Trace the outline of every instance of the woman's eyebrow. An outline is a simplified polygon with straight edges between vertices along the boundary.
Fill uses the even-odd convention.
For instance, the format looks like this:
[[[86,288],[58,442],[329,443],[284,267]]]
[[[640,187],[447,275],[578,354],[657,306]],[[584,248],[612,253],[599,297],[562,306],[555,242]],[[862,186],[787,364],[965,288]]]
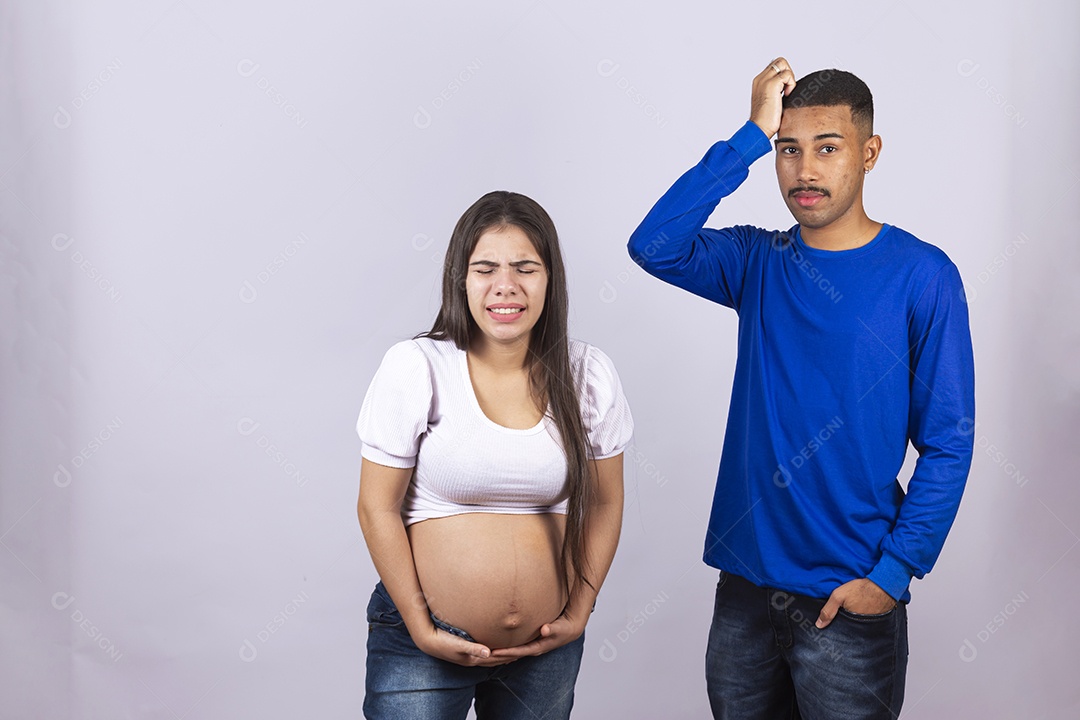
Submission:
[[[533,265],[542,266],[542,263],[529,259],[514,261],[509,263],[510,266],[515,268],[527,265]],[[478,260],[470,263],[470,266],[479,265],[490,267],[498,267],[499,263],[489,260]]]

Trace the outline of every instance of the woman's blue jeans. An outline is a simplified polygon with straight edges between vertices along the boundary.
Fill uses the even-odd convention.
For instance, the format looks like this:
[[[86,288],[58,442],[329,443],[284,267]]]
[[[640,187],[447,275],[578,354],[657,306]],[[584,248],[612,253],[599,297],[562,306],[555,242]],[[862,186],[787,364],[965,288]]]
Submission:
[[[758,586],[741,577],[722,571],[717,586],[713,620],[706,657],[706,677],[713,718],[748,720],[800,719],[805,720],[889,720],[898,717],[903,700],[908,652],[906,606],[903,602],[882,615],[857,615],[841,609],[830,625],[820,630],[815,624],[825,600]]]
[[[367,609],[368,630],[366,691],[363,707],[365,718],[384,720],[420,720],[465,718],[474,700],[478,720],[557,719],[569,718],[574,698],[574,689],[584,646],[584,634],[575,641],[540,656],[523,658],[497,667],[465,667],[427,655],[414,644],[394,603],[381,582],[376,585]],[[442,629],[472,641],[468,633],[432,617],[435,624]]]

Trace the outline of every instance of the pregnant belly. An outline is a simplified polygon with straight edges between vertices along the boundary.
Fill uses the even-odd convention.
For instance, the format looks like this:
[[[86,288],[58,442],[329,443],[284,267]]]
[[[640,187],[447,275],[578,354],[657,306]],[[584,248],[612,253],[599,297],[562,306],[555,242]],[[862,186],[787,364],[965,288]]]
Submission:
[[[562,571],[561,552],[566,516],[557,514],[514,515],[486,513],[472,513],[420,522],[407,527],[419,581],[431,611],[441,620],[466,631],[475,639],[493,649],[520,645],[536,638],[542,625],[557,618],[566,603],[565,579]]]

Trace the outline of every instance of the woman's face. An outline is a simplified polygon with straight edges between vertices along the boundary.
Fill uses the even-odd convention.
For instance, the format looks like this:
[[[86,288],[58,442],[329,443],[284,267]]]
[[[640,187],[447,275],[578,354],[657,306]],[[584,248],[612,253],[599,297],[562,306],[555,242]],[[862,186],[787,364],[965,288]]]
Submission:
[[[479,329],[484,340],[501,344],[528,342],[531,331],[543,312],[548,281],[547,269],[524,231],[517,226],[508,225],[489,229],[481,235],[470,258],[466,283],[466,291],[470,312]]]

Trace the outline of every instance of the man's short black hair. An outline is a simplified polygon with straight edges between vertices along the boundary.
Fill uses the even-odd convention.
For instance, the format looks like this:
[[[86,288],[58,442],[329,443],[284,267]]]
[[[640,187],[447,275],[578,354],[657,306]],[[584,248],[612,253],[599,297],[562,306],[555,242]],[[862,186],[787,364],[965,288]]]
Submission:
[[[873,134],[873,102],[872,95],[867,85],[852,73],[835,69],[826,69],[813,72],[798,80],[791,93],[783,98],[782,103],[784,109],[792,108],[811,107],[848,106],[851,110],[853,123],[857,126],[866,128],[867,138]]]

